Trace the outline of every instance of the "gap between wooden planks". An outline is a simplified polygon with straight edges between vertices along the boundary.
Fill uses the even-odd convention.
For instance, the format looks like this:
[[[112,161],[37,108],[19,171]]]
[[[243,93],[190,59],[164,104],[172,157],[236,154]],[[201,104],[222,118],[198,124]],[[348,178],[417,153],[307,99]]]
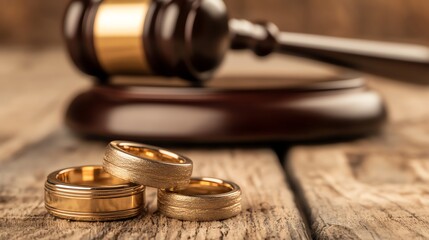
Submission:
[[[0,67],[0,100],[4,103],[0,111],[0,191],[0,238],[30,238],[39,237],[48,238],[71,237],[114,237],[135,238],[152,236],[174,238],[178,237],[213,238],[223,237],[236,238],[308,238],[304,224],[294,203],[293,196],[285,182],[285,176],[274,153],[269,149],[186,150],[190,157],[195,157],[197,175],[223,177],[237,182],[243,187],[244,211],[239,217],[221,222],[201,223],[183,222],[165,218],[155,212],[154,190],[150,194],[147,215],[128,221],[101,223],[82,223],[56,219],[46,214],[43,202],[43,184],[48,173],[58,168],[91,163],[99,163],[104,147],[101,143],[83,141],[76,139],[61,127],[62,113],[73,95],[90,85],[89,77],[78,74],[66,57],[62,49],[55,48],[41,51],[29,51],[1,49]],[[237,74],[251,65],[260,70],[282,74],[285,59],[276,59],[262,63],[245,54],[231,57],[227,60],[225,73]],[[329,72],[322,68],[310,66],[306,70],[324,73]],[[293,75],[299,75],[303,72],[293,67],[286,71]],[[288,64],[302,65],[290,60]]]
[[[134,239],[146,238],[175,239],[215,239],[219,238],[238,239],[253,238],[264,239],[268,238],[285,239],[309,239],[304,224],[294,203],[293,197],[285,181],[285,177],[279,162],[273,151],[269,149],[221,149],[213,150],[196,149],[178,150],[194,160],[194,176],[207,176],[218,177],[231,180],[239,184],[243,191],[243,212],[238,216],[224,221],[204,222],[190,222],[171,219],[165,217],[156,212],[156,190],[149,191],[147,198],[147,208],[146,213],[134,219],[123,221],[87,223],[64,220],[55,218],[49,215],[44,208],[43,195],[44,191],[43,186],[47,175],[52,171],[65,167],[88,164],[100,164],[105,146],[103,142],[86,141],[74,138],[64,131],[58,131],[45,139],[24,149],[11,158],[0,163],[0,239],[69,238],[111,238]]]
[[[147,214],[128,221],[97,223],[72,222],[53,218],[45,212],[43,200],[43,186],[46,176],[52,171],[64,167],[87,164],[100,163],[105,143],[85,141],[77,139],[60,127],[63,111],[72,96],[89,85],[90,81],[72,70],[61,49],[51,49],[39,52],[2,51],[0,61],[2,68],[0,72],[2,85],[0,97],[4,105],[0,110],[0,120],[4,123],[0,127],[1,140],[0,146],[0,239],[43,238],[90,238],[107,237],[140,238],[145,237],[174,238],[245,238],[249,237],[266,238],[270,237],[283,238],[308,238],[291,193],[285,181],[283,172],[274,153],[268,149],[187,150],[183,152],[195,160],[195,175],[221,177],[235,181],[240,184],[243,190],[243,213],[234,219],[218,222],[185,222],[166,218],[156,213],[155,190],[149,191]]]
[[[371,84],[383,94],[388,104],[390,112],[390,122],[383,133],[373,137],[347,143],[313,146],[302,146],[293,148],[289,154],[286,169],[293,182],[294,187],[298,190],[300,200],[304,203],[306,215],[309,220],[312,236],[321,239],[429,239],[429,109],[428,105],[429,97],[429,87],[418,86],[378,79]]]

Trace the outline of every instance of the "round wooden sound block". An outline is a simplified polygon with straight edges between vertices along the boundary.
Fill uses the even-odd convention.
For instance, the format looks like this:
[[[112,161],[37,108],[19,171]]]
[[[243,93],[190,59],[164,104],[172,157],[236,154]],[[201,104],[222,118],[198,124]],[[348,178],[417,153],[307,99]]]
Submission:
[[[129,85],[125,83],[107,86],[97,85],[77,96],[72,102],[67,112],[66,118],[68,126],[75,132],[85,136],[112,139],[130,139],[142,141],[193,143],[198,142],[207,143],[212,142],[263,141],[295,141],[329,139],[358,136],[375,132],[381,127],[386,118],[385,106],[379,95],[365,86],[365,82],[360,78],[347,77],[310,80],[277,78],[268,79],[235,77],[218,80],[204,87],[195,87],[185,86],[179,81],[168,82],[168,86],[150,86],[157,80],[147,79],[144,86]]]

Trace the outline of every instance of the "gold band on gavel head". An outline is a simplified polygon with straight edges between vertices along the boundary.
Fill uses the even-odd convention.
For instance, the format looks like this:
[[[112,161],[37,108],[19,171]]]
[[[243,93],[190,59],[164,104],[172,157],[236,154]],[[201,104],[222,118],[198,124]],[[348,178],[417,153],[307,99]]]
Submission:
[[[109,174],[104,171],[101,166],[83,166],[59,170],[54,172],[49,175],[45,184],[45,205],[49,213],[57,217],[74,220],[89,221],[104,221],[121,219],[133,217],[138,215],[144,210],[144,195],[145,187],[141,185],[136,184],[120,179]]]
[[[147,74],[151,72],[149,67],[144,48],[143,36],[145,19],[152,0],[103,0],[98,7],[95,17],[93,31],[93,42],[96,55],[99,62],[104,71],[110,74]]]
[[[213,178],[192,178],[190,183],[185,189],[158,189],[158,210],[163,214],[169,217],[183,220],[194,221],[210,221],[226,219],[238,215],[241,211],[241,190],[237,184],[224,180]]]

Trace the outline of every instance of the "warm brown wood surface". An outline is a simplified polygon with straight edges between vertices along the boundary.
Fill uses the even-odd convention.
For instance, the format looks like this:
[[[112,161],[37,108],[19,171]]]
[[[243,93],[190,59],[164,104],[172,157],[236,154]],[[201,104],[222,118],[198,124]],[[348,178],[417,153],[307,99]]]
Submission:
[[[69,133],[62,131],[57,131],[36,144],[27,147],[11,158],[3,161],[0,168],[1,182],[0,199],[1,203],[0,212],[1,239],[68,238],[114,238],[131,239],[155,237],[161,239],[165,238],[170,239],[217,239],[223,237],[231,239],[256,238],[284,238],[303,239],[307,238],[303,223],[293,201],[293,197],[286,184],[280,164],[272,150],[268,149],[222,149],[216,150],[188,149],[179,151],[194,160],[194,176],[213,176],[231,180],[239,184],[243,190],[243,211],[239,216],[224,221],[206,222],[190,222],[171,219],[165,217],[156,212],[156,192],[151,190],[147,196],[147,209],[144,215],[130,220],[101,223],[72,222],[55,218],[49,215],[44,208],[43,195],[43,185],[46,177],[51,171],[70,166],[90,164],[100,164],[105,144],[101,142],[85,141],[71,137]]]
[[[178,150],[194,160],[194,176],[207,176],[218,177],[234,181],[240,185],[243,191],[243,211],[239,216],[224,221],[206,222],[189,222],[166,218],[156,212],[156,193],[152,188],[147,197],[147,210],[145,214],[132,220],[99,223],[75,222],[54,218],[47,213],[44,206],[43,193],[44,182],[49,173],[60,168],[88,164],[100,164],[106,143],[79,139],[62,127],[61,117],[67,102],[77,91],[88,86],[89,81],[75,72],[67,61],[61,49],[54,49],[41,52],[32,52],[0,51],[1,81],[0,135],[2,140],[0,144],[0,239],[57,239],[62,238],[83,239],[102,238],[139,239],[143,238],[172,239],[243,239],[248,238],[309,239],[304,223],[294,202],[293,195],[288,186],[280,162],[272,149],[266,148],[256,148],[240,149],[232,148],[202,149],[190,148]]]
[[[293,179],[293,185],[297,188],[300,201],[304,203],[313,236],[324,239],[429,239],[429,137],[428,133],[429,111],[427,104],[429,97],[429,89],[400,83],[378,80],[373,85],[383,93],[390,107],[390,122],[383,134],[374,137],[353,142],[337,144],[301,147],[294,148],[290,153],[286,169]]]
[[[43,193],[43,184],[48,173],[59,168],[82,164],[99,163],[106,143],[76,138],[62,126],[62,117],[65,106],[75,93],[89,86],[89,81],[75,71],[66,59],[61,49],[50,49],[38,52],[30,52],[11,50],[0,50],[0,155],[0,239],[69,238],[77,239],[122,238],[219,239],[260,239],[265,238],[288,239],[306,239],[310,238],[331,239],[429,239],[429,167],[428,160],[429,130],[427,126],[429,111],[427,104],[429,88],[376,79],[371,84],[383,93],[389,105],[391,122],[383,133],[373,137],[345,143],[294,147],[288,156],[285,175],[273,150],[265,147],[201,149],[197,148],[183,148],[179,150],[193,159],[195,164],[195,176],[200,175],[225,178],[237,182],[243,189],[243,213],[237,217],[229,220],[203,223],[180,221],[166,218],[156,212],[155,191],[149,191],[146,214],[131,220],[102,223],[73,222],[52,217],[44,210]],[[274,59],[270,68],[277,71],[275,67],[292,66],[292,74],[315,72],[326,74],[330,72],[316,67],[308,67],[294,60]],[[230,66],[239,62],[246,65],[256,64],[243,56],[228,60]],[[303,214],[298,211],[295,201],[303,208]]]

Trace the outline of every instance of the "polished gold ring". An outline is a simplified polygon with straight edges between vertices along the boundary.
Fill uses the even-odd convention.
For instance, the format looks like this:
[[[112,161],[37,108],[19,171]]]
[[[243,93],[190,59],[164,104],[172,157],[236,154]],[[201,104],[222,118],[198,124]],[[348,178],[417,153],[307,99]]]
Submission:
[[[129,181],[147,186],[158,188],[181,188],[187,186],[191,177],[193,164],[191,160],[186,157],[162,148],[132,142],[114,141],[107,146],[103,162],[103,166],[106,172],[123,179]]]
[[[187,188],[179,190],[175,189],[158,189],[158,210],[163,214],[169,217],[183,220],[196,221],[209,221],[226,219],[238,215],[241,211],[241,191],[238,185],[231,182],[213,178],[192,178],[190,183]]]
[[[57,217],[74,220],[89,221],[105,221],[121,219],[133,217],[138,215],[144,210],[144,186],[132,183],[113,176],[105,172],[101,166],[82,166],[59,170],[54,172],[49,175],[45,184],[45,206],[49,213]]]

